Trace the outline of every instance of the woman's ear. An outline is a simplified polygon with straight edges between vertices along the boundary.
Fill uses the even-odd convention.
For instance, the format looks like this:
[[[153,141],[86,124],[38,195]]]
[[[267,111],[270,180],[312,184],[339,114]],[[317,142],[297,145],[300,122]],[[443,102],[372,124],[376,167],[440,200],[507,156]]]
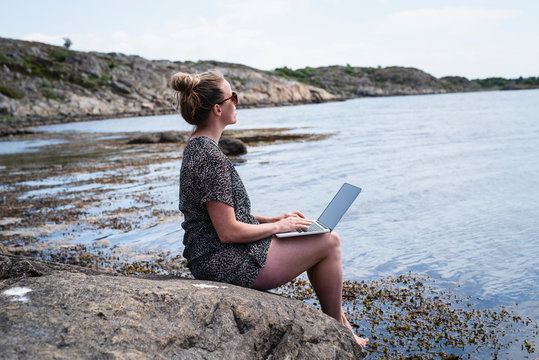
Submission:
[[[219,116],[220,115],[222,110],[221,109],[219,105],[220,104],[215,104],[212,108],[212,112],[217,116]]]

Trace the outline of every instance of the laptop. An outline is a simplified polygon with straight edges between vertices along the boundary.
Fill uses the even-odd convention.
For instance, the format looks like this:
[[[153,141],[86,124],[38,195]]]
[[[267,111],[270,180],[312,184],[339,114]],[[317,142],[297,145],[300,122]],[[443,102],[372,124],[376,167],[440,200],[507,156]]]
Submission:
[[[282,238],[310,235],[331,232],[342,218],[361,191],[361,188],[355,186],[347,183],[344,183],[340,189],[317,220],[312,222],[309,228],[290,232],[274,234],[277,238]]]

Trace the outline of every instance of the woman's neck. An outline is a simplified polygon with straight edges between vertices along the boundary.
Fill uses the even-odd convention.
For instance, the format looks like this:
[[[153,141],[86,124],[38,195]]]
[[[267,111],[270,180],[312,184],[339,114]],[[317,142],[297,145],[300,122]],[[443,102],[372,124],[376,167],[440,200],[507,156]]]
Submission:
[[[197,128],[193,133],[190,138],[202,137],[206,137],[211,139],[217,143],[218,143],[222,133],[224,129],[213,128],[209,127],[206,127],[202,128]]]

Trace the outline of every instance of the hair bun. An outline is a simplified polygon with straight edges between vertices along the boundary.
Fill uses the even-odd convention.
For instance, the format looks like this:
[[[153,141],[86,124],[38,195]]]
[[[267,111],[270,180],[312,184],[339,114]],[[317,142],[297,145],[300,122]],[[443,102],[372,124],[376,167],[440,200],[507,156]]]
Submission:
[[[200,77],[197,75],[192,75],[187,73],[179,72],[172,76],[171,83],[171,87],[176,91],[184,93],[189,94],[200,81]]]

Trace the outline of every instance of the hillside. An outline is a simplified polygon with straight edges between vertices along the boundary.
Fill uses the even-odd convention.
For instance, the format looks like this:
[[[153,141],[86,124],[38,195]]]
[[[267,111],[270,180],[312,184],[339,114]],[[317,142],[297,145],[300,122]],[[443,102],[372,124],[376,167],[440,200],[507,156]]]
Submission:
[[[460,76],[450,76],[437,78],[423,71],[414,68],[393,66],[384,68],[341,66],[336,65],[316,68],[309,67],[293,70],[286,67],[275,69],[274,74],[288,79],[297,81],[324,89],[340,98],[351,98],[371,96],[386,96],[431,94],[489,90],[514,90],[539,88],[539,77],[534,77],[511,79],[507,79],[499,77],[469,80]]]
[[[480,90],[480,85],[463,77],[447,77],[438,79],[431,75],[415,68],[397,67],[376,68],[348,66],[333,66],[292,70],[285,67],[276,69],[274,73],[289,79],[293,79],[322,88],[339,97],[348,98],[371,96],[384,96],[430,94]]]
[[[461,76],[438,78],[415,68],[396,67],[376,68],[344,66],[332,66],[292,70],[286,67],[268,71],[262,71],[244,65],[212,61],[184,62],[164,60],[148,60],[138,56],[115,53],[81,52],[41,43],[0,38],[0,125],[17,127],[47,123],[66,122],[88,119],[174,113],[174,93],[169,87],[169,79],[176,71],[199,72],[211,70],[221,71],[241,97],[239,107],[261,107],[316,103],[368,96],[382,96],[428,94],[509,88],[514,89],[537,87],[539,78],[509,80],[498,78],[471,81]]]
[[[24,123],[71,121],[81,118],[91,118],[169,113],[174,112],[174,94],[169,85],[169,80],[175,72],[203,72],[211,69],[219,71],[230,81],[231,85],[239,94],[241,107],[274,106],[324,102],[335,100],[335,96],[322,89],[313,87],[241,65],[209,61],[193,62],[151,61],[140,57],[114,53],[80,52],[45,44],[0,38],[0,72],[2,81],[0,87],[0,113],[5,121]]]

